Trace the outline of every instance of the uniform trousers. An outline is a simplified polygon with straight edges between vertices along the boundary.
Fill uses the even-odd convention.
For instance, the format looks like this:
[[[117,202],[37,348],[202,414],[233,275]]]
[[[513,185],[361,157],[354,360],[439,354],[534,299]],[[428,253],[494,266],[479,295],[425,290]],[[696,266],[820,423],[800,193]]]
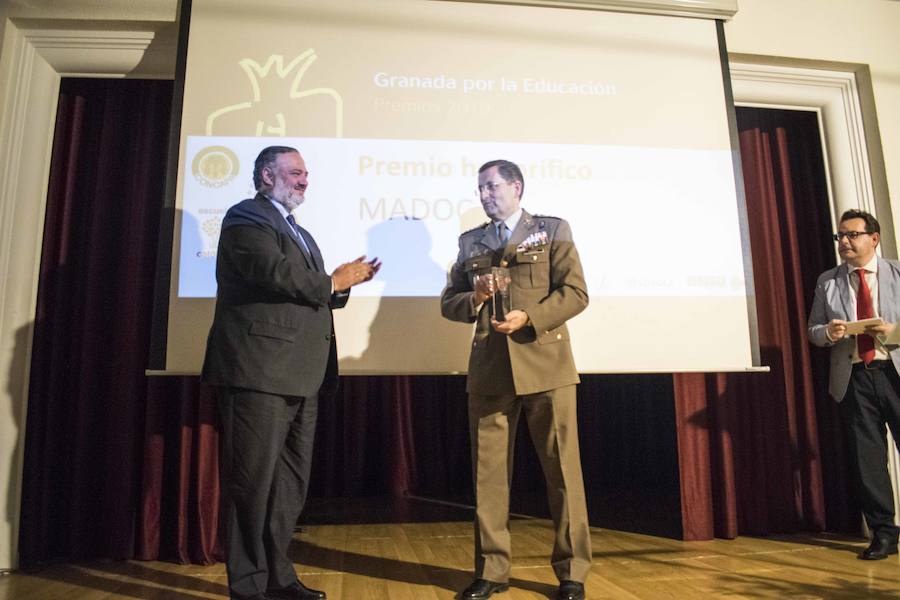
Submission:
[[[849,443],[851,462],[854,468],[863,514],[870,530],[876,535],[885,539],[896,541],[900,530],[894,523],[895,510],[892,487],[887,465],[888,449],[886,434],[886,423],[890,428],[896,442],[900,432],[900,377],[890,360],[873,362],[873,368],[864,368],[861,364],[854,366],[846,393],[840,404],[841,411]]]
[[[229,591],[233,599],[247,598],[270,590],[286,588],[298,581],[288,550],[295,526],[306,500],[317,416],[317,397],[283,396],[236,388],[219,388],[218,403],[221,426],[220,439],[221,519],[223,523]]]
[[[508,582],[511,563],[511,540],[509,526],[509,496],[513,467],[516,432],[520,413],[524,411],[533,442],[541,463],[546,482],[549,506],[555,527],[555,535],[551,563],[558,579],[583,582],[587,576],[592,560],[589,528],[579,450],[575,385],[529,395],[484,395],[470,394],[468,406],[474,482],[476,493],[475,537],[475,577],[502,583]]]

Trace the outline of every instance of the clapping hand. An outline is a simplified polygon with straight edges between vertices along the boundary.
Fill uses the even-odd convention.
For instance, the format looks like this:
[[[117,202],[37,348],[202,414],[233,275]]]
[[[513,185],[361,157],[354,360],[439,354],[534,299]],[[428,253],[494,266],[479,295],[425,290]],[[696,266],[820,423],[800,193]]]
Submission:
[[[376,257],[367,262],[364,254],[351,262],[342,264],[337,267],[332,274],[332,279],[335,291],[344,291],[355,285],[371,280],[379,270],[382,264]]]

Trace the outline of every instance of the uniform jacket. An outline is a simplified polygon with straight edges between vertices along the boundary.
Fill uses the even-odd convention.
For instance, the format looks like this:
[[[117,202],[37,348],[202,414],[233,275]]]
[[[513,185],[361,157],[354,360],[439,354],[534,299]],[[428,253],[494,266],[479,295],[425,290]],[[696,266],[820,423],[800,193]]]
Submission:
[[[313,256],[308,257],[283,217],[267,198],[259,194],[254,198],[244,200],[229,209],[224,218],[218,248],[216,271],[218,288],[214,320],[209,334],[202,376],[209,384],[243,388],[280,395],[311,396],[322,388],[325,393],[335,387],[337,378],[337,360],[331,309],[345,305],[349,294],[331,294],[331,276],[325,273],[320,252],[311,235],[302,230]]]
[[[471,393],[486,395],[509,393],[521,395],[554,389],[579,382],[572,354],[566,322],[586,308],[588,299],[583,271],[568,223],[556,217],[533,216],[524,211],[505,248],[501,249],[495,226],[489,223],[464,233],[459,237],[459,255],[451,270],[448,284],[441,296],[442,316],[455,321],[476,323],[468,369],[467,390]],[[490,325],[490,299],[476,310],[473,304],[473,276],[493,266],[507,266],[510,271],[511,308],[526,311],[532,323],[509,336],[493,331]]]
[[[855,336],[847,336],[835,342],[831,342],[826,335],[826,326],[833,318],[848,321],[856,320],[854,292],[849,279],[850,269],[846,263],[822,273],[818,279],[813,304],[808,320],[808,335],[810,342],[818,346],[827,346],[831,348],[830,359],[829,394],[840,403],[846,392],[851,373],[853,352],[856,344]],[[900,320],[900,262],[879,258],[877,275],[878,287],[878,315],[887,322],[896,323]],[[900,352],[893,346],[887,349],[895,367],[900,373]]]

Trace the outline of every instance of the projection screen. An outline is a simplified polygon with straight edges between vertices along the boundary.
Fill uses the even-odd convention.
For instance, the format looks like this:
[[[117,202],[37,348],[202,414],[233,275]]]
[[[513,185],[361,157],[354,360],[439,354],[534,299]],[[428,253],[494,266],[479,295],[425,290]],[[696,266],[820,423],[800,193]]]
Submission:
[[[343,374],[458,373],[466,370],[471,326],[441,319],[438,299],[456,255],[458,234],[486,221],[476,193],[478,166],[500,157],[519,163],[526,178],[522,206],[532,214],[560,216],[570,222],[586,275],[591,305],[568,325],[580,372],[728,371],[752,368],[755,342],[751,327],[752,291],[741,234],[742,214],[738,200],[716,23],[712,20],[541,7],[418,0],[270,0],[259,6],[235,0],[192,0],[184,93],[166,358],[167,371],[199,372],[214,305],[216,248],[221,220],[230,205],[253,195],[253,159],[265,145],[290,145],[301,150],[311,175],[305,201],[295,213],[321,246],[328,270],[360,255],[379,256],[385,264],[375,280],[354,288],[348,307],[334,313]]]

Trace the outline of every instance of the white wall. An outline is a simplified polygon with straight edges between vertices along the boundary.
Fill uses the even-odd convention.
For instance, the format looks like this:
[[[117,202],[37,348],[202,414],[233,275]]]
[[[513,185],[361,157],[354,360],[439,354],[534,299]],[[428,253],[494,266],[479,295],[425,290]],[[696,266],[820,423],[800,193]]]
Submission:
[[[870,71],[884,160],[883,169],[886,176],[886,189],[875,189],[881,201],[876,203],[878,208],[892,206],[893,231],[897,232],[900,225],[900,146],[900,2],[892,0],[740,0],[738,13],[725,27],[726,41],[729,53],[734,53],[807,60],[823,63],[832,61],[868,65]],[[884,245],[886,253],[897,246],[895,239]],[[873,165],[876,179],[883,165]],[[882,210],[878,215],[883,222],[886,218]]]

